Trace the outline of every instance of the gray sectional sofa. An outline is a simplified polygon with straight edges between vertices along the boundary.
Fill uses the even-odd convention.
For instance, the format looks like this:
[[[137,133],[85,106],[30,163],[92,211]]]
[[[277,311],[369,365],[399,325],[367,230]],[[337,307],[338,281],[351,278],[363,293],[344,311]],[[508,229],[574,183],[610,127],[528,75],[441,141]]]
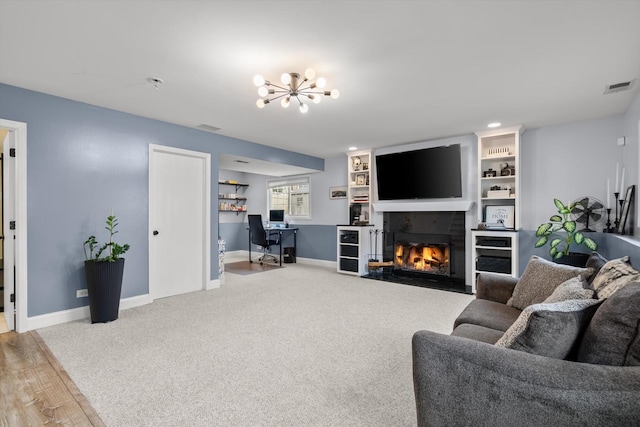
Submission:
[[[481,274],[478,279],[476,299],[469,304],[456,320],[451,336],[419,330],[413,337],[414,388],[419,426],[515,426],[640,426],[640,273],[631,267],[627,257],[609,262],[594,252],[584,268],[565,267],[533,256],[520,279],[491,274]]]

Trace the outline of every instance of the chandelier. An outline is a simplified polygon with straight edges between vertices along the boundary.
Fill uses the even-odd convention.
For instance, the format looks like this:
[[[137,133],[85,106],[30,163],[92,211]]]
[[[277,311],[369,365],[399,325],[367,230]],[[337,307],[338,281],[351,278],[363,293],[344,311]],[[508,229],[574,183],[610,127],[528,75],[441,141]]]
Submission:
[[[258,92],[259,98],[256,103],[258,108],[264,108],[264,106],[278,99],[281,99],[281,106],[288,109],[292,99],[295,98],[299,104],[299,108],[302,113],[307,113],[309,106],[301,101],[304,96],[315,103],[319,103],[323,96],[329,96],[334,99],[338,98],[340,94],[338,90],[334,89],[330,91],[324,90],[326,84],[326,80],[320,76],[315,82],[311,82],[315,77],[315,71],[309,67],[305,72],[302,79],[298,73],[285,73],[281,75],[281,81],[284,86],[280,86],[265,79],[260,75],[256,75],[253,80],[254,84],[259,87]]]

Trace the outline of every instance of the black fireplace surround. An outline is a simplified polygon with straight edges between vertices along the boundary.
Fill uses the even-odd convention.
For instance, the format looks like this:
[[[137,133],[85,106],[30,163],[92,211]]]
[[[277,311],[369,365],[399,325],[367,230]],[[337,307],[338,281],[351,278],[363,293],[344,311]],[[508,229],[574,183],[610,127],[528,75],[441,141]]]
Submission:
[[[385,262],[393,262],[393,266],[387,266],[369,270],[367,278],[389,281],[409,285],[466,293],[470,293],[471,289],[465,285],[465,212],[435,211],[433,212],[384,212],[383,217],[382,254],[373,254],[372,257]]]

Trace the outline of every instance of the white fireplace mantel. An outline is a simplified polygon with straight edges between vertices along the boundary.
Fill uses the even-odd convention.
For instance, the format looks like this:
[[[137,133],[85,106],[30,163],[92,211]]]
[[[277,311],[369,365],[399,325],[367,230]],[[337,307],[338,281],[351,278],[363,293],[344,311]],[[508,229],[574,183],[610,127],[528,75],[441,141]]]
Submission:
[[[444,200],[442,201],[384,201],[373,203],[374,210],[378,212],[403,212],[436,211],[468,211],[473,207],[474,202],[470,200]]]

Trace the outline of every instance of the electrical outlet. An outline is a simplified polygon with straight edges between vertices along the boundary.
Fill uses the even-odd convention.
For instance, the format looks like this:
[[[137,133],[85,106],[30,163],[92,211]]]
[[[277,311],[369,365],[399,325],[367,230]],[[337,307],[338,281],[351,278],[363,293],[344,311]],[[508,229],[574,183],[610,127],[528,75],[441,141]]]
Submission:
[[[78,291],[77,289],[76,296],[78,298],[87,297],[88,295],[88,290],[86,289],[79,289]]]
[[[621,137],[617,139],[617,142],[618,146],[625,146],[625,137]]]

